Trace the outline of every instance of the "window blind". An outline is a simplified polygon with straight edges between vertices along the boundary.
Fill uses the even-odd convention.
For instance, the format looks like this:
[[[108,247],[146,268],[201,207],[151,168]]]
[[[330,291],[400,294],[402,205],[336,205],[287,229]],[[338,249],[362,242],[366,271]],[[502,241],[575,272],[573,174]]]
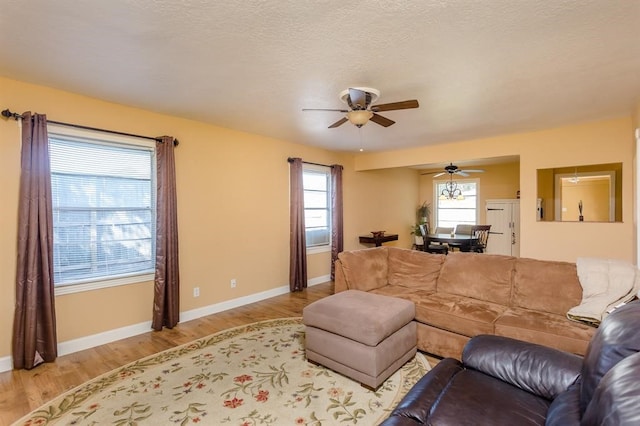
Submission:
[[[54,234],[54,285],[63,285],[118,277],[131,274],[151,272],[154,268],[155,220],[155,161],[153,148],[140,146],[90,142],[54,136],[49,138]]]

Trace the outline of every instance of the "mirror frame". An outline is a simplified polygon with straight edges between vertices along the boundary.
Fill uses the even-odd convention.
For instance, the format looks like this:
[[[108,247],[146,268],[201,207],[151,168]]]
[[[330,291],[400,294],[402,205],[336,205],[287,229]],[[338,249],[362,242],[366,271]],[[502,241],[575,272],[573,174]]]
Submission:
[[[612,169],[600,172],[589,172],[554,174],[554,198],[555,218],[562,218],[562,180],[564,179],[578,177],[576,178],[584,177],[605,176],[609,177],[609,222],[615,222],[615,173]],[[572,220],[560,220],[556,219],[556,221],[561,221],[566,222]]]

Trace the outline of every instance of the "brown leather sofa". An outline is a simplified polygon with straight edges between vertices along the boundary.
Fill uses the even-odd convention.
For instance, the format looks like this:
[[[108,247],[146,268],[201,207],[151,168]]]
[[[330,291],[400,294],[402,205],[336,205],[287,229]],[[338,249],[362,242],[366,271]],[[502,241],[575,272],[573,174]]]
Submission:
[[[605,318],[590,343],[585,358],[543,346],[499,336],[483,335],[472,338],[465,347],[461,362],[451,358],[442,360],[412,388],[382,425],[388,426],[443,425],[548,425],[552,426],[595,425],[615,426],[640,425],[640,301],[636,301],[619,308]]]
[[[340,253],[335,269],[335,292],[353,289],[411,300],[415,303],[416,311],[418,349],[442,357],[460,358],[463,347],[471,337],[482,334],[500,335],[552,347],[581,355],[585,353],[588,343],[597,328],[567,319],[566,312],[581,302],[582,292],[574,263],[536,260],[508,256],[453,252],[447,256],[391,247],[378,247]]]

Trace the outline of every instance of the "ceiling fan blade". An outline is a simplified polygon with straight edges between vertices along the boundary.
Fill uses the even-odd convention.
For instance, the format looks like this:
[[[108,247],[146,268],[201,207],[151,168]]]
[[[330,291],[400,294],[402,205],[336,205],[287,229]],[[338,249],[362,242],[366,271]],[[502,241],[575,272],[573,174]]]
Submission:
[[[364,91],[357,89],[349,88],[349,95],[347,99],[349,105],[352,109],[359,110],[367,109],[371,101],[371,95]]]
[[[446,172],[440,172],[436,174],[432,177],[435,178],[436,178],[446,174]]]
[[[466,169],[461,171],[469,173],[481,173],[485,171],[481,169]]]
[[[346,113],[350,111],[349,110],[341,109],[331,109],[313,108],[303,108],[302,111],[329,111]]]
[[[457,170],[459,171],[454,172],[454,174],[457,174],[465,177],[469,176],[469,174],[465,172],[467,171]]]
[[[343,124],[349,120],[345,117],[343,117],[343,118],[334,123],[327,128],[335,128],[342,125]]]
[[[394,124],[396,122],[380,115],[374,113],[370,120],[384,127],[388,127]]]
[[[372,111],[377,112],[395,110],[405,109],[418,108],[419,104],[417,100],[408,100],[404,101],[377,105],[372,106],[371,109]]]

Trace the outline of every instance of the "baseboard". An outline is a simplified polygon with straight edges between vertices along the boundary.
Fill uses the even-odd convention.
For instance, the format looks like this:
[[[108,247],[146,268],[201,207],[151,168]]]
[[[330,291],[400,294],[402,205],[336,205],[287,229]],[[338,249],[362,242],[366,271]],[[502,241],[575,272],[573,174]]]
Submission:
[[[269,298],[284,294],[286,294],[289,290],[288,286],[284,286],[273,289],[237,298],[191,310],[180,313],[180,322],[185,322],[200,318],[205,316],[210,315],[256,302]]]
[[[273,297],[285,294],[289,292],[289,286],[287,285],[262,292],[249,295],[223,302],[183,312],[180,315],[180,322],[184,322],[192,320],[249,304],[267,299]],[[330,275],[313,278],[307,281],[307,286],[313,286],[330,281]]]
[[[330,275],[326,275],[314,278],[313,278],[307,281],[307,286],[312,286],[328,282],[331,280]]]
[[[6,356],[4,357],[0,357],[0,372],[10,371],[13,367],[12,361],[12,357],[10,356]]]
[[[58,357],[130,337],[145,333],[151,331],[151,321],[147,321],[140,323],[131,325],[88,336],[59,343],[58,346]],[[180,322],[184,322],[200,318],[209,315],[232,309],[280,295],[285,294],[289,292],[289,285],[261,292],[180,313]],[[0,372],[8,371],[13,368],[12,360],[11,356],[0,357]],[[307,286],[313,286],[330,281],[330,276],[326,275],[308,280]]]

